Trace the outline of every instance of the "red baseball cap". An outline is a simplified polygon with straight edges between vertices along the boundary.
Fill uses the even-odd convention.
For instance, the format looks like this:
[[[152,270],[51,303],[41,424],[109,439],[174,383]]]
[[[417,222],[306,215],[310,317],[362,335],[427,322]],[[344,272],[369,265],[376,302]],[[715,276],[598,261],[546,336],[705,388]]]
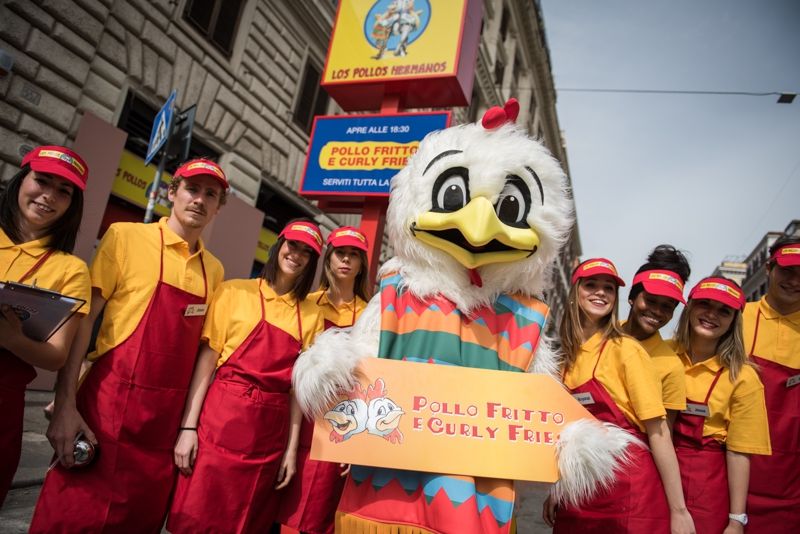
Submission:
[[[217,163],[207,159],[200,158],[188,161],[184,163],[178,168],[173,176],[176,178],[182,177],[187,178],[200,175],[208,175],[216,179],[225,190],[229,189],[229,184],[222,169]]]
[[[327,244],[333,247],[338,247],[351,246],[366,252],[368,249],[368,243],[365,235],[357,228],[349,226],[345,226],[334,229],[329,235],[327,240]]]
[[[67,180],[84,192],[88,178],[88,167],[84,160],[75,152],[65,147],[59,146],[40,146],[27,153],[22,161],[22,166],[29,165],[34,171],[57,175]]]
[[[696,284],[689,293],[689,299],[704,299],[717,301],[730,307],[737,310],[742,310],[745,305],[745,297],[740,287],[733,282],[724,278],[706,277]]]
[[[279,234],[287,240],[292,240],[301,242],[309,246],[318,254],[321,252],[323,240],[319,227],[315,224],[307,221],[297,221],[289,223]]]
[[[800,244],[788,244],[777,249],[770,259],[776,261],[781,267],[800,266]]]
[[[620,277],[614,264],[609,260],[605,258],[592,258],[581,263],[573,272],[571,281],[573,285],[581,278],[588,278],[600,275],[609,275],[617,282],[618,286],[625,286],[624,280]]]
[[[655,295],[664,296],[685,304],[685,300],[683,296],[684,284],[681,278],[677,273],[667,270],[648,270],[637,273],[633,280],[633,286],[641,282],[646,292]]]

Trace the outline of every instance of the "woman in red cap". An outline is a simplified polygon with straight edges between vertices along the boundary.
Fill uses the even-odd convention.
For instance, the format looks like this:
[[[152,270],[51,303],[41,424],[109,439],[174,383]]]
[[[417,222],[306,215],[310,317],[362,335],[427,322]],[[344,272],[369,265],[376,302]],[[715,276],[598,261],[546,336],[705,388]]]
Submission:
[[[324,319],[324,328],[352,326],[367,304],[371,296],[367,255],[368,244],[365,235],[356,228],[345,226],[333,230],[329,235],[323,265],[323,275],[319,291],[308,295],[321,309]],[[294,479],[282,493],[277,522],[291,527],[303,533],[320,534],[333,533],[335,511],[344,485],[343,468],[338,464],[313,460],[309,458],[314,425],[312,421],[304,419],[301,428],[297,462],[297,473]]]
[[[272,525],[277,509],[275,490],[286,486],[294,474],[301,414],[290,392],[292,367],[301,350],[311,344],[315,335],[322,329],[322,318],[315,303],[306,298],[312,284],[323,239],[316,224],[304,220],[295,220],[286,225],[272,249],[260,279],[254,280],[232,280],[224,282],[215,293],[203,328],[202,341],[174,453],[175,463],[181,472],[166,527],[173,533],[216,532],[265,532]]]
[[[674,346],[685,367],[687,395],[687,409],[679,414],[674,424],[673,432],[686,502],[700,533],[742,533],[747,522],[746,508],[751,454],[770,455],[771,450],[763,386],[756,371],[748,362],[742,336],[742,311],[746,302],[741,288],[728,278],[704,278],[690,291],[688,305],[682,312],[674,341]]]
[[[687,511],[681,490],[677,461],[671,440],[655,372],[650,358],[638,342],[620,332],[616,315],[618,288],[625,285],[612,262],[603,258],[594,258],[581,263],[573,273],[568,308],[564,313],[560,327],[560,338],[565,359],[564,382],[576,399],[599,420],[626,429],[641,441],[641,447],[631,443],[626,450],[629,460],[618,473],[613,484],[579,507],[565,506],[556,510],[551,498],[545,503],[544,516],[556,533],[572,532],[629,533],[694,532],[692,520]]]
[[[56,146],[41,146],[31,151],[23,158],[21,170],[11,179],[0,198],[0,280],[36,285],[87,302],[77,312],[81,315],[88,314],[91,291],[89,272],[85,263],[72,254],[83,211],[83,194],[88,176],[88,167],[78,154],[64,147]],[[46,341],[37,341],[26,336],[22,331],[22,323],[10,306],[4,304],[0,309],[0,446],[0,507],[10,486],[20,458],[23,421],[25,386],[37,375],[34,366],[50,370],[58,370],[66,360],[79,323],[79,316],[73,316]]]
[[[667,413],[667,417],[670,428],[678,412],[686,408],[686,392],[683,365],[668,343],[663,340],[659,332],[672,318],[678,303],[685,304],[683,289],[691,271],[687,260],[683,253],[669,245],[659,245],[649,255],[646,263],[637,270],[628,297],[630,309],[627,321],[621,325],[622,331],[639,341],[649,355],[660,380],[662,400]]]

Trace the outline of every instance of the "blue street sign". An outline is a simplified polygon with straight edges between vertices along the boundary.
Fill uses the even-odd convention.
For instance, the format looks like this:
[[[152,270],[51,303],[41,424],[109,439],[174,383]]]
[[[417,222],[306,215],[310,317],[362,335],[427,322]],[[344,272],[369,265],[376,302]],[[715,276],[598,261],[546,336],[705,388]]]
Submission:
[[[176,91],[173,90],[165,103],[159,111],[155,118],[151,132],[149,143],[145,160],[145,165],[149,164],[168,139],[172,120],[174,113],[174,101],[176,97]]]

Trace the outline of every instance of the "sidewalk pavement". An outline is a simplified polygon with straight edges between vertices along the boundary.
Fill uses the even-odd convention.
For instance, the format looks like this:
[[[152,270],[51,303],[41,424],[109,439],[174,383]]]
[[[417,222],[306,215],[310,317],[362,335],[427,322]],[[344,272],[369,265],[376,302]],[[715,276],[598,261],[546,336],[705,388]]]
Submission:
[[[48,425],[48,420],[44,417],[43,409],[53,398],[53,392],[33,391],[26,391],[22,453],[20,463],[11,488],[20,488],[41,485],[47,469],[51,462],[53,451],[45,435]]]
[[[47,469],[51,462],[53,452],[45,435],[48,424],[42,410],[53,398],[53,392],[27,391],[24,420],[24,427],[21,460],[10,492],[0,513],[0,532],[7,534],[22,534],[27,532],[35,503]],[[543,534],[551,532],[541,518],[542,505],[547,493],[547,485],[538,483],[517,482],[517,508],[516,513],[518,534]]]

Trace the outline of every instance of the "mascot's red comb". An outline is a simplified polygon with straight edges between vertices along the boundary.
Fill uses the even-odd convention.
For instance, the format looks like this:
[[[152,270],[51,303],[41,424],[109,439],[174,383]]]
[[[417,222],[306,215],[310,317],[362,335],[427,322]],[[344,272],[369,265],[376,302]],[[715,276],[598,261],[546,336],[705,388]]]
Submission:
[[[366,399],[371,401],[373,399],[385,397],[387,393],[384,380],[382,378],[378,378],[374,385],[369,385],[366,395]]]
[[[506,123],[515,123],[519,113],[519,102],[514,98],[510,98],[502,108],[495,106],[487,110],[484,115],[481,122],[482,126],[487,130],[496,129]]]

